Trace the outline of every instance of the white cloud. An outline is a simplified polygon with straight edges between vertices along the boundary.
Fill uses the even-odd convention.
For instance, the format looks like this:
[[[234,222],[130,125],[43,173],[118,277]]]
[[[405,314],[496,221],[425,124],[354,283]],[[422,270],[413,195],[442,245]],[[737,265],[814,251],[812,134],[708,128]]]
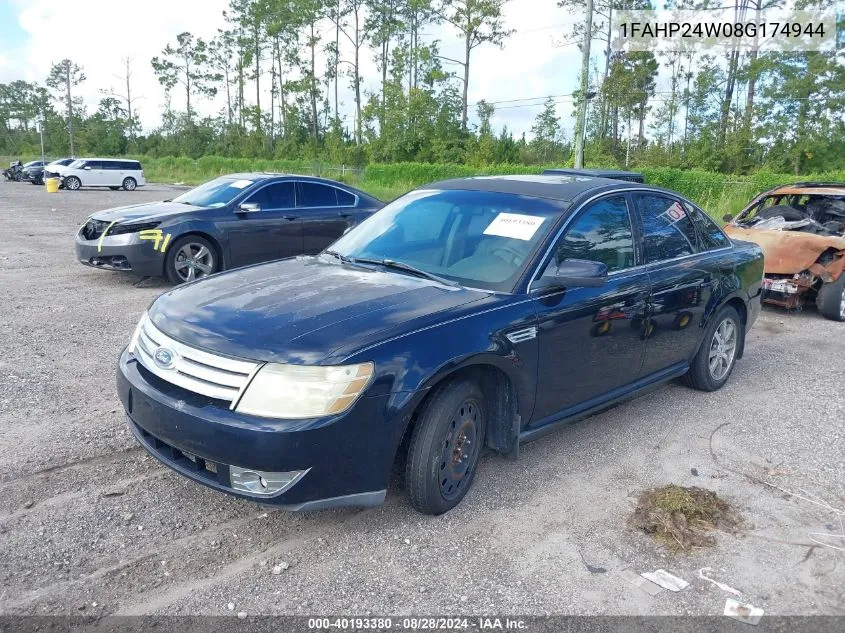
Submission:
[[[145,97],[136,103],[144,128],[151,129],[159,124],[164,94],[150,66],[150,59],[169,43],[174,43],[177,33],[187,31],[208,40],[224,25],[222,14],[229,0],[146,0],[140,3],[127,0],[78,0],[71,5],[57,5],[55,0],[13,0],[18,8],[19,24],[30,38],[19,57],[28,61],[13,70],[0,59],[0,74],[5,80],[20,78],[43,83],[52,64],[66,57],[83,66],[88,80],[77,90],[91,112],[103,94],[99,91],[119,87],[123,71],[122,58],[133,57],[133,93]],[[503,50],[486,43],[475,50],[472,57],[469,96],[470,104],[482,99],[493,102],[571,93],[577,80],[580,57],[577,46],[559,47],[553,42],[562,40],[574,18],[556,5],[556,0],[514,0],[506,6],[506,26],[518,31],[506,41]],[[539,98],[536,106],[528,107],[519,102],[500,103],[494,121],[495,128],[506,124],[516,135],[528,130],[543,104]],[[445,57],[462,58],[463,42],[449,25],[426,27],[425,39],[441,39],[440,50]],[[377,90],[379,75],[371,51],[367,50],[362,61],[366,89]],[[348,81],[342,80],[341,97],[347,121],[351,121],[354,101]],[[558,113],[565,127],[571,126],[571,101],[561,100],[558,104]],[[224,104],[222,94],[213,102],[203,101],[197,107],[204,114],[213,114]],[[262,106],[269,104],[269,79],[262,76]],[[184,98],[177,88],[173,96],[173,107],[184,108]],[[327,24],[323,31],[327,39],[334,33]],[[461,74],[461,67],[451,65],[456,74]],[[245,93],[251,98],[255,90],[248,88]]]

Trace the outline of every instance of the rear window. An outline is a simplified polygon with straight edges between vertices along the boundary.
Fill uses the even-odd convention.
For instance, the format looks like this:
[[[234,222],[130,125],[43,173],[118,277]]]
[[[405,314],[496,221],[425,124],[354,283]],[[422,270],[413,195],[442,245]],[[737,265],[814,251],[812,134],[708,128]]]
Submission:
[[[336,189],[337,201],[338,206],[354,206],[355,202],[355,196],[350,193],[340,189]]]

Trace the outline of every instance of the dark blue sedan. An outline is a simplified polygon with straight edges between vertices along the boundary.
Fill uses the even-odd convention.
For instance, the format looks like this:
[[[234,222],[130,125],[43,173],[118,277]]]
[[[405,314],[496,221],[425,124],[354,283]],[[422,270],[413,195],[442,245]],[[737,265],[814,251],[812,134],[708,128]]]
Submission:
[[[521,443],[681,376],[693,387],[710,392],[723,387],[744,350],[745,337],[760,311],[763,256],[757,245],[732,241],[695,205],[668,190],[600,178],[510,177],[451,180],[416,190],[386,206],[319,255],[242,268],[174,289],[160,296],[143,316],[119,362],[117,387],[135,436],[152,455],[184,475],[221,491],[294,510],[382,503],[395,459],[403,459],[410,502],[421,512],[439,514],[455,506],[468,491],[484,446],[515,459]]]
[[[303,254],[316,254],[340,237],[343,233],[383,206],[382,202],[363,192],[338,182],[319,178],[261,173],[224,175],[168,201],[133,205],[94,213],[80,228],[76,237],[76,255],[82,264],[103,269],[125,271],[141,276],[164,276],[175,284],[204,277],[221,270]]]

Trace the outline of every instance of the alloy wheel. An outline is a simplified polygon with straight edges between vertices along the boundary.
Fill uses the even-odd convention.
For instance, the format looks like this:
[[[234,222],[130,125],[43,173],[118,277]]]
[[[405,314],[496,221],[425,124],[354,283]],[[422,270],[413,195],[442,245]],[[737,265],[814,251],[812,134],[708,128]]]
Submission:
[[[716,381],[722,381],[730,370],[733,364],[737,347],[737,328],[733,319],[725,318],[716,329],[711,340],[708,357],[709,369],[712,378]]]
[[[180,279],[185,282],[204,277],[214,272],[214,255],[205,245],[192,242],[188,242],[181,246],[175,257],[174,264],[175,272]]]

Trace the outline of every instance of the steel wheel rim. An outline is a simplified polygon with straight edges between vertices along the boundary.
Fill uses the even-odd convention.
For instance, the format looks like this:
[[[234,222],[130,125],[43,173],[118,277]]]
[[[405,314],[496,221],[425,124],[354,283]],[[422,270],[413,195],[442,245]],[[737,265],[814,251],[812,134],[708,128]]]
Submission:
[[[214,255],[204,244],[189,242],[180,247],[175,256],[174,263],[175,272],[180,279],[185,282],[211,275],[214,269]]]
[[[467,399],[452,414],[448,431],[442,447],[438,469],[438,480],[442,497],[448,501],[465,492],[480,450],[480,444],[478,437],[482,422],[482,412],[477,400]]]
[[[737,327],[732,319],[725,318],[716,329],[711,340],[708,358],[709,370],[712,378],[719,382],[726,377],[730,370],[734,361],[737,345]]]

